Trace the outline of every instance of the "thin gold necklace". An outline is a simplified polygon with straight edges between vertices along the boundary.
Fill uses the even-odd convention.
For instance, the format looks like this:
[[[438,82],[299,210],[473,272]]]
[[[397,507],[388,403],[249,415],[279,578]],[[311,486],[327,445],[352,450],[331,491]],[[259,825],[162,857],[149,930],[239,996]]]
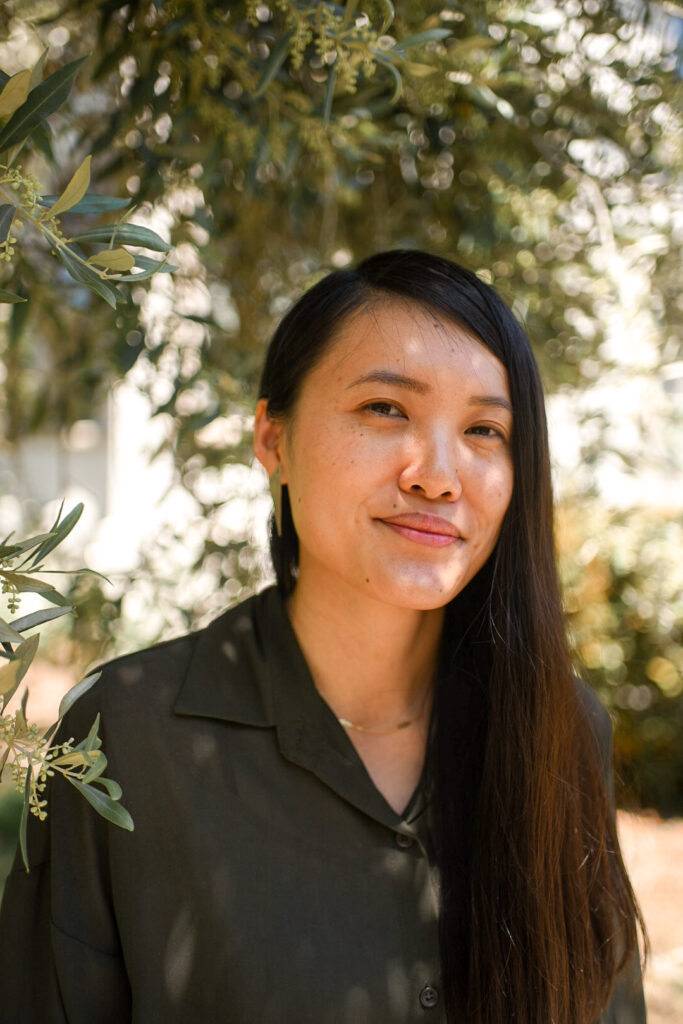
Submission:
[[[404,729],[419,721],[426,713],[426,708],[422,713],[415,717],[401,722],[396,726],[384,729],[379,729],[366,727],[353,723],[347,719],[340,717],[336,720],[345,728],[367,734],[378,735],[388,735]]]
[[[403,730],[421,720],[427,714],[429,697],[431,692],[430,688],[428,688],[425,695],[421,712],[417,715],[410,719],[402,721],[395,726],[387,728],[374,728],[362,726],[342,717],[337,717],[338,722],[342,727],[362,733],[373,735],[388,735]]]

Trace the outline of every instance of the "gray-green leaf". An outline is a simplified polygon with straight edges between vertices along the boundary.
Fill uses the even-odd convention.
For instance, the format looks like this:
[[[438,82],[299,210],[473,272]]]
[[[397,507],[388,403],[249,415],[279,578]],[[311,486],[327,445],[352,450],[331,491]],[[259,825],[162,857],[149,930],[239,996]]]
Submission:
[[[96,227],[80,233],[72,237],[69,241],[84,242],[100,242],[142,246],[154,251],[169,252],[172,247],[155,232],[150,229],[139,225],[124,223],[125,224]]]
[[[62,719],[77,700],[99,679],[102,672],[98,671],[93,673],[71,688],[63,697],[59,707],[58,716],[60,720]]]
[[[8,624],[10,628],[15,630],[19,633],[43,624],[47,622],[67,614],[73,610],[73,606],[67,604],[67,606],[42,609],[14,620]]]
[[[26,298],[3,289],[0,289],[0,302],[7,303],[22,303],[27,301]]]
[[[120,827],[130,831],[134,831],[134,824],[131,816],[127,810],[109,796],[92,785],[86,785],[70,776],[69,780],[101,816]]]
[[[100,278],[96,272],[77,260],[68,248],[60,246],[57,250],[57,255],[73,279],[84,285],[103,298],[114,309],[117,303],[117,294],[114,288]]]
[[[289,53],[290,45],[290,41],[294,33],[294,29],[290,29],[280,40],[271,53],[262,71],[261,77],[253,94],[254,98],[260,97],[277,74],[284,63]]]
[[[24,801],[19,832],[19,844],[23,862],[28,874],[29,868],[27,848],[27,830],[29,810],[30,787],[32,771],[30,766],[28,767],[24,789]]]
[[[4,242],[8,237],[13,219],[16,212],[16,207],[11,204],[2,204],[0,207],[0,242]]]
[[[56,110],[67,98],[79,69],[88,57],[83,57],[69,63],[52,74],[33,89],[26,100],[13,115],[0,134],[0,152],[22,142],[36,125]]]
[[[83,503],[78,503],[67,515],[61,522],[58,521],[52,529],[46,540],[42,542],[35,555],[33,561],[34,566],[62,542],[71,531],[79,520],[83,510]]]
[[[451,35],[451,30],[443,28],[436,28],[413,34],[397,41],[393,48],[394,52],[400,51],[430,42],[443,40]]]
[[[7,643],[20,643],[24,640],[19,631],[14,628],[13,624],[7,623],[4,619],[0,618],[0,642]]]
[[[115,211],[123,209],[130,205],[130,199],[97,195],[86,195],[80,202],[70,209],[69,214],[80,213],[88,214]],[[59,195],[46,195],[39,198],[39,206],[50,208],[57,202]]]

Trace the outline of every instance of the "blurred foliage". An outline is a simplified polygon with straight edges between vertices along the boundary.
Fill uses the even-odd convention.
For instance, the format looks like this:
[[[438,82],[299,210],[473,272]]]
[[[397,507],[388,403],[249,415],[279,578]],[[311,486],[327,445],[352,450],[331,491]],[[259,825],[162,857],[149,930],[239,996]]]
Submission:
[[[92,53],[52,136],[56,161],[41,168],[61,191],[65,152],[76,165],[90,152],[97,188],[146,197],[136,216],[173,243],[178,271],[132,291],[133,303],[113,313],[80,291],[67,309],[49,284],[52,270],[42,252],[18,261],[17,274],[32,297],[31,308],[13,306],[0,341],[11,384],[0,407],[14,439],[88,418],[113,381],[126,373],[150,398],[165,436],[158,450],[175,464],[175,487],[186,499],[187,514],[159,530],[131,581],[106,599],[91,591],[80,639],[98,645],[122,608],[124,643],[195,625],[245,593],[261,568],[251,532],[237,536],[230,525],[232,505],[257,506],[242,468],[251,461],[248,418],[267,337],[290,302],[326,270],[347,265],[375,250],[400,245],[424,247],[463,262],[497,287],[527,325],[548,387],[576,399],[596,395],[602,380],[619,389],[646,372],[660,397],[659,418],[668,416],[672,366],[680,363],[683,306],[680,288],[681,209],[681,19],[656,4],[602,0],[417,2],[372,0],[224,4],[210,0],[51,0],[9,0],[0,11],[0,29],[22,52],[48,50],[47,65]],[[583,540],[599,536],[606,583],[594,598],[607,623],[572,620],[581,654],[618,719],[620,764],[634,764],[643,801],[683,809],[680,764],[664,789],[644,782],[650,755],[665,765],[647,716],[680,731],[681,697],[667,690],[661,659],[679,668],[680,635],[662,641],[650,628],[632,632],[621,588],[666,590],[639,564],[622,579],[610,523],[580,518]],[[583,498],[591,497],[602,451],[608,449],[638,472],[630,432],[617,429],[590,401],[581,406]],[[587,656],[592,644],[621,644],[625,678]],[[594,579],[591,561],[567,568],[570,593]],[[634,708],[628,685],[653,691],[649,708]],[[660,525],[625,521],[625,533],[641,539]],[[131,633],[133,622],[144,622],[148,634]],[[664,599],[652,596],[657,615]]]
[[[611,514],[598,504],[573,502],[562,506],[558,520],[558,540],[570,631],[584,676],[593,684],[611,711],[615,727],[615,765],[619,802],[631,807],[654,806],[666,814],[680,813],[683,808],[683,564],[679,555],[683,548],[683,524],[661,515],[639,511]]]

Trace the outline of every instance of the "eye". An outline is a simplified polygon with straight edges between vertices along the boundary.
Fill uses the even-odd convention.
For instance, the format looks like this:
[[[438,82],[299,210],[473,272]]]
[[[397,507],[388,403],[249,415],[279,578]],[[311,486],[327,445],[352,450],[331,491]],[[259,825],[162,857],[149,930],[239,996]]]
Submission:
[[[374,401],[363,406],[364,410],[383,418],[405,418],[405,414],[399,407],[392,403],[385,401]]]
[[[506,440],[505,435],[501,429],[485,424],[481,424],[468,429],[467,433],[474,434],[477,436],[486,438]]]

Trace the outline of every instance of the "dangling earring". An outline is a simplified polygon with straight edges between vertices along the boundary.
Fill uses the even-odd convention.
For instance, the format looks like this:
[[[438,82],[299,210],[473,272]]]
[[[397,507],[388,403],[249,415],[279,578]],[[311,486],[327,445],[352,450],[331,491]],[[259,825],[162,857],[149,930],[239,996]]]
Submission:
[[[274,515],[276,530],[279,537],[282,533],[282,502],[281,465],[279,465],[269,479],[269,487],[273,502],[274,508]]]

